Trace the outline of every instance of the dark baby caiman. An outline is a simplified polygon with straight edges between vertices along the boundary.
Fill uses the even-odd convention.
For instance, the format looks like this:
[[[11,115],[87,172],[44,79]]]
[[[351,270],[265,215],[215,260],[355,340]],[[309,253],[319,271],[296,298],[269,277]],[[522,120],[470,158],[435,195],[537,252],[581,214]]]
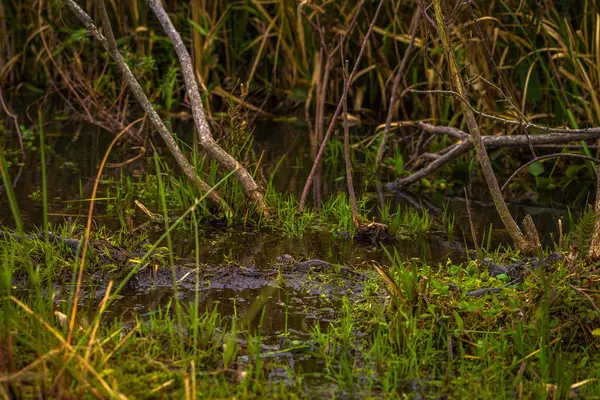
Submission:
[[[511,279],[504,287],[509,287],[514,286],[522,282],[525,277],[535,270],[541,268],[547,268],[555,263],[564,259],[563,255],[557,252],[552,252],[547,257],[540,259],[537,257],[525,257],[517,262],[506,265],[496,263],[489,258],[483,259],[481,263],[488,271],[489,276],[494,277],[504,274]],[[501,288],[483,288],[468,292],[467,291],[466,296],[477,297],[490,293],[496,293],[500,292]]]

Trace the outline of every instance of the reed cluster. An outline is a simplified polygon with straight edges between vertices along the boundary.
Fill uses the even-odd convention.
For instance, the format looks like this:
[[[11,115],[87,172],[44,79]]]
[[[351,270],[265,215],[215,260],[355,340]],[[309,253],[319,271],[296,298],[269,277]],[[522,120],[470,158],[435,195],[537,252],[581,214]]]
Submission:
[[[227,100],[241,101],[246,91],[248,105],[271,112],[313,110],[320,94],[317,90],[327,67],[331,70],[325,81],[324,101],[327,107],[338,100],[343,90],[342,57],[354,61],[378,3],[366,0],[353,28],[350,23],[360,2],[279,0],[267,3],[256,0],[194,0],[189,2],[165,1],[168,12],[192,53],[197,76],[203,84],[204,99],[214,113],[226,109]],[[597,94],[600,78],[600,15],[592,0],[527,2],[510,0],[494,0],[482,3],[449,2],[450,34],[458,61],[469,80],[467,84],[474,107],[482,111],[513,115],[523,113],[531,121],[574,128],[583,125],[598,125],[600,116],[600,101]],[[60,1],[8,0],[0,4],[0,84],[16,91],[43,94],[72,87],[91,86],[98,95],[114,101],[122,90],[117,71]],[[169,111],[181,111],[180,101],[173,102],[173,98],[184,98],[184,84],[178,71],[174,50],[143,0],[123,2],[110,1],[108,7],[118,41],[137,77],[143,77],[148,96]],[[383,121],[388,106],[391,82],[411,39],[410,26],[416,4],[411,1],[388,0],[375,26],[349,93],[349,112],[366,120]],[[446,62],[438,37],[425,19],[421,19],[401,85],[400,101],[396,115],[404,120],[428,118],[447,124],[459,122],[451,104],[455,99],[435,93],[416,93],[409,90],[447,90],[443,66]],[[343,39],[343,50],[328,63],[328,51]],[[98,16],[91,0],[80,4],[97,21]]]

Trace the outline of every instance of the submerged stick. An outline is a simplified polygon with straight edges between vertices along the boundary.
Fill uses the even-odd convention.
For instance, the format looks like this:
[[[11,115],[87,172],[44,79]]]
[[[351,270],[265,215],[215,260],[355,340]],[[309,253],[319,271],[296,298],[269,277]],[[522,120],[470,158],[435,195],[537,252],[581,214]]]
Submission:
[[[357,72],[367,44],[376,21],[382,9],[384,0],[380,0],[378,7],[366,33],[358,56],[355,62],[353,69],[343,90],[342,97],[338,103],[338,105],[330,123],[328,130],[323,140],[316,156],[310,173],[308,177],[302,193],[299,206],[300,210],[304,209],[308,195],[308,192],[311,186],[320,163],[328,141],[334,129],[343,104],[343,98],[347,96],[352,81]]]

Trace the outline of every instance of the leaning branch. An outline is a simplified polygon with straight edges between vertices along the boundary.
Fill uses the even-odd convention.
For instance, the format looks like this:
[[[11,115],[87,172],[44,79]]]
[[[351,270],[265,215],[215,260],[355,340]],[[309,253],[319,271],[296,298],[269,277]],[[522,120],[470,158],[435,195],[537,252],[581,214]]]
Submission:
[[[538,235],[531,221],[531,217],[526,217],[524,228],[526,234],[522,233],[511,214],[503,197],[489,158],[473,111],[465,102],[461,101],[460,106],[471,136],[478,160],[497,211],[507,231],[519,250],[526,254],[536,253],[541,247]],[[433,3],[438,32],[445,53],[448,59],[449,74],[455,91],[463,98],[467,98],[467,93],[450,39],[447,34],[445,17],[442,8],[441,0],[434,0]]]
[[[384,0],[381,0],[376,11],[363,40],[361,48],[347,82],[344,86],[342,95],[331,121],[326,134],[323,140],[313,163],[312,168],[308,177],[301,196],[299,207],[301,211],[305,206],[309,191],[320,163],[328,141],[335,127],[339,115],[342,109],[343,103],[343,98],[348,95],[349,88],[357,72],[367,44],[375,23],[382,9]]]
[[[181,65],[188,96],[191,102],[193,118],[198,132],[200,143],[206,152],[224,168],[229,171],[233,171],[237,179],[243,187],[247,195],[257,206],[260,212],[266,215],[270,214],[267,207],[262,190],[254,180],[247,170],[233,157],[217,144],[211,133],[210,128],[206,119],[191,59],[186,47],[162,5],[161,0],[145,0],[158,19],[167,35],[173,44]]]
[[[172,135],[155,110],[121,54],[117,48],[116,43],[104,5],[102,0],[98,1],[100,14],[105,32],[108,36],[108,40],[103,36],[87,13],[73,0],[64,0],[66,5],[85,26],[95,39],[99,42],[115,61],[126,82],[143,109],[147,113],[149,118],[187,178],[204,192],[208,192],[211,199],[220,206],[227,209],[229,208],[219,194],[211,190],[210,186],[196,174],[194,167],[186,158],[174,139]]]
[[[594,209],[596,220],[595,224],[591,243],[588,255],[592,260],[597,261],[600,257],[600,165],[597,165],[596,170],[596,194],[595,205]]]

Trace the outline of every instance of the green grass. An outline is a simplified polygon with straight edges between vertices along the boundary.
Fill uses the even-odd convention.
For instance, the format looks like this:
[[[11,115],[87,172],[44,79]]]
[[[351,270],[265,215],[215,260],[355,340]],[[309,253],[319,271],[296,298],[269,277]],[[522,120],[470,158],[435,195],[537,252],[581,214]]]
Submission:
[[[485,286],[502,286],[504,282],[487,277],[473,261],[459,266],[449,262],[445,265],[431,266],[420,261],[404,261],[396,254],[390,256],[391,266],[389,273],[397,288],[390,291],[391,300],[386,305],[374,298],[352,303],[324,338],[321,330],[313,331],[313,340],[321,344],[319,355],[326,359],[327,372],[343,382],[352,382],[354,392],[377,390],[383,392],[386,396],[413,395],[415,391],[426,397],[445,394],[450,398],[513,398],[520,395],[529,398],[554,398],[554,389],[558,398],[567,397],[572,385],[582,385],[577,391],[582,397],[596,396],[600,387],[600,358],[597,353],[598,337],[589,333],[600,327],[600,316],[590,306],[589,300],[571,287],[580,285],[594,275],[578,264],[577,273],[569,273],[563,264],[557,265],[547,276],[547,285],[543,285],[539,276],[533,273],[517,288],[505,290],[496,296],[470,298],[463,295],[469,290]],[[462,290],[462,294],[449,290],[447,283],[457,284]],[[352,338],[352,350],[347,349],[348,336]]]
[[[396,250],[388,251],[387,281],[373,273],[364,284],[364,290],[348,297],[328,298],[323,304],[336,310],[329,324],[312,324],[307,327],[308,337],[298,338],[284,325],[279,350],[265,351],[264,327],[271,317],[264,308],[268,293],[261,294],[247,313],[223,314],[219,306],[208,308],[201,302],[199,290],[187,303],[174,296],[166,305],[126,320],[112,312],[123,293],[123,286],[150,263],[166,270],[176,267],[170,236],[178,229],[193,231],[196,271],[201,267],[200,248],[202,242],[199,225],[206,216],[200,196],[191,205],[173,193],[188,190],[164,171],[166,164],[154,157],[156,173],[135,182],[123,178],[123,187],[113,191],[122,202],[151,182],[144,198],[162,217],[161,237],[154,241],[109,231],[101,227],[92,231],[91,241],[102,241],[140,253],[133,265],[113,265],[118,271],[104,301],[80,305],[70,345],[64,344],[70,331],[67,322],[72,310],[72,293],[66,286],[67,296],[56,303],[44,290],[46,282],[64,283],[78,259],[67,250],[39,238],[19,243],[12,239],[1,241],[0,308],[2,351],[9,363],[2,367],[11,389],[23,395],[49,395],[52,385],[60,385],[63,396],[80,397],[87,392],[102,397],[148,395],[181,397],[300,398],[326,394],[349,395],[360,393],[385,398],[446,395],[450,398],[539,398],[566,397],[574,384],[582,397],[591,398],[600,390],[600,359],[596,350],[600,317],[591,304],[599,283],[595,270],[583,259],[567,265],[561,262],[543,274],[532,273],[517,287],[505,289],[498,294],[473,299],[464,293],[487,286],[503,287],[505,280],[489,277],[476,261],[432,265],[421,259],[403,259]],[[270,189],[270,197],[278,201],[273,219],[262,223],[280,226],[281,232],[296,238],[311,229],[344,230],[352,228],[347,197],[333,196],[317,211],[298,212],[294,197],[283,198]],[[421,234],[432,229],[433,221],[430,215],[399,209],[392,213],[389,203],[379,212],[398,236]],[[83,228],[76,224],[49,225],[49,229],[64,237],[80,237]],[[506,247],[485,255],[505,264],[519,260],[519,255]],[[14,275],[27,276],[32,285],[28,291],[13,290]],[[313,372],[290,366],[288,356],[311,363]],[[446,211],[441,219],[445,231],[452,233],[454,220]],[[307,278],[307,290],[319,284],[316,278],[332,283],[336,276]],[[91,252],[85,268],[92,274],[97,252]],[[2,167],[9,200],[13,197],[6,168]],[[367,219],[368,201],[366,197],[360,200],[361,215]],[[447,284],[458,285],[462,292],[452,291]],[[177,294],[177,281],[173,276],[172,291]],[[196,272],[195,288],[202,285]],[[491,230],[483,244],[490,245]],[[14,217],[20,215],[15,201]]]
[[[391,214],[391,206],[390,202],[386,202],[383,207],[379,209],[380,218],[382,223],[387,224],[389,228],[389,235],[401,239],[413,238],[417,236],[425,234],[433,230],[434,226],[433,219],[426,211],[422,212],[413,208],[398,205],[395,212]],[[446,227],[449,231],[451,225],[446,221]],[[442,222],[444,222],[446,217],[442,217]]]
[[[286,356],[263,351],[263,328],[269,320],[263,292],[247,314],[222,314],[219,307],[207,309],[201,302],[199,274],[195,275],[196,293],[189,303],[178,300],[173,233],[187,233],[195,246],[195,269],[199,271],[202,226],[217,220],[234,229],[251,231],[268,228],[295,239],[313,231],[355,234],[347,196],[335,193],[318,208],[298,211],[295,196],[276,192],[271,176],[264,183],[274,216],[264,219],[247,201],[243,189],[194,146],[182,144],[200,175],[218,189],[233,209],[219,212],[164,159],[154,158],[154,171],[136,179],[121,175],[117,181],[102,182],[105,192],[98,200],[107,215],[118,217],[123,230],[113,233],[101,225],[91,231],[91,242],[125,249],[126,260],[103,263],[104,272],[94,269],[103,251],[88,251],[84,284],[89,291],[107,284],[90,279],[95,272],[114,279],[102,303],[74,298],[79,254],[40,236],[20,241],[10,237],[0,240],[0,396],[77,398],[87,396],[118,398],[117,394],[185,398],[286,398],[367,395],[375,397],[524,398],[568,398],[572,389],[583,398],[598,398],[600,387],[598,284],[597,266],[584,258],[593,226],[593,214],[585,212],[578,223],[570,212],[561,252],[573,247],[572,257],[543,272],[532,273],[519,285],[482,298],[466,297],[465,292],[487,286],[504,287],[504,279],[490,277],[476,261],[432,265],[421,259],[402,259],[397,251],[388,251],[388,269],[364,283],[364,292],[341,299],[325,299],[326,307],[337,307],[328,324],[310,324],[308,338],[296,339],[286,325],[279,344]],[[453,15],[452,39],[462,70],[471,82],[469,96],[481,111],[502,115],[520,110],[528,118],[551,125],[594,126],[600,122],[598,51],[598,14],[589,0],[579,1],[564,9],[566,2],[500,2],[466,4]],[[231,84],[252,79],[248,103],[274,105],[285,113],[307,100],[314,89],[311,78],[319,68],[320,39],[308,20],[314,1],[304,4],[250,1],[242,6],[221,0],[197,10],[198,3],[170,2],[168,11],[185,38],[190,38],[197,72],[207,87],[202,96],[209,112],[227,111],[223,128],[224,146],[260,181],[259,157],[251,152],[252,138],[240,107],[211,94],[229,92]],[[0,36],[15,39],[0,55],[0,85],[39,95],[82,81],[92,114],[118,109],[119,118],[131,118],[136,107],[111,107],[113,100],[125,98],[114,63],[103,63],[96,43],[53,2],[26,2],[7,2]],[[167,116],[185,109],[180,104],[185,92],[172,50],[143,2],[117,2],[111,11],[120,46],[136,75],[145,82],[145,92]],[[349,97],[357,116],[376,119],[387,106],[387,84],[405,44],[413,4],[392,0],[384,13]],[[126,283],[146,269],[157,267],[171,272],[174,297],[167,305],[127,320],[115,313]],[[522,175],[509,188],[516,193],[554,193],[556,188],[575,190],[582,201],[594,183],[593,171],[580,164],[557,164]],[[455,231],[455,217],[445,211],[439,220],[411,209],[392,209],[387,203],[379,213],[393,236],[410,240],[439,228],[451,238]],[[434,123],[460,127],[464,124],[453,99],[435,94],[404,93],[399,114],[403,120],[433,119]],[[420,36],[404,79],[413,88],[448,89],[430,67],[445,62],[434,33]],[[466,154],[434,176],[419,181],[420,190],[435,196],[459,194],[462,184],[477,177],[476,163]],[[40,115],[38,121],[42,187],[29,195],[42,205],[41,233],[51,230],[64,238],[81,238],[85,228],[77,223],[50,224],[46,163],[47,140]],[[13,216],[15,231],[3,231],[25,238],[25,229],[8,171],[20,154],[2,150],[0,156],[3,190]],[[329,40],[348,23],[354,2],[343,1],[324,4],[321,17]],[[406,152],[407,135],[398,135],[384,164],[394,176],[404,176],[420,162]],[[128,220],[136,211],[136,199],[153,214],[148,225],[162,235],[151,242],[145,234],[125,235]],[[479,259],[488,256],[503,264],[518,261],[521,256],[507,247],[492,248],[494,233],[490,225],[481,239]],[[325,158],[325,179],[343,179],[341,140],[331,140]],[[359,166],[358,148],[368,171],[378,142],[367,138],[354,146],[352,156]],[[344,55],[355,55],[368,21],[361,16],[345,47]],[[498,170],[520,166],[522,158],[499,150],[490,154]],[[445,136],[422,140],[419,153],[439,151],[455,140]],[[326,112],[339,95],[342,79],[335,66],[330,78]],[[370,222],[370,203],[365,196],[359,203],[360,222]],[[288,360],[309,360],[315,372],[306,372]],[[22,129],[27,149],[37,150],[30,130]],[[372,15],[377,2],[368,2],[364,15]],[[67,323],[81,300],[74,327]],[[493,123],[482,122],[482,129],[495,133]],[[258,328],[247,322],[259,316]],[[450,290],[449,284],[459,285],[461,292]],[[79,203],[85,206],[82,184]],[[314,114],[314,99],[307,112]]]

